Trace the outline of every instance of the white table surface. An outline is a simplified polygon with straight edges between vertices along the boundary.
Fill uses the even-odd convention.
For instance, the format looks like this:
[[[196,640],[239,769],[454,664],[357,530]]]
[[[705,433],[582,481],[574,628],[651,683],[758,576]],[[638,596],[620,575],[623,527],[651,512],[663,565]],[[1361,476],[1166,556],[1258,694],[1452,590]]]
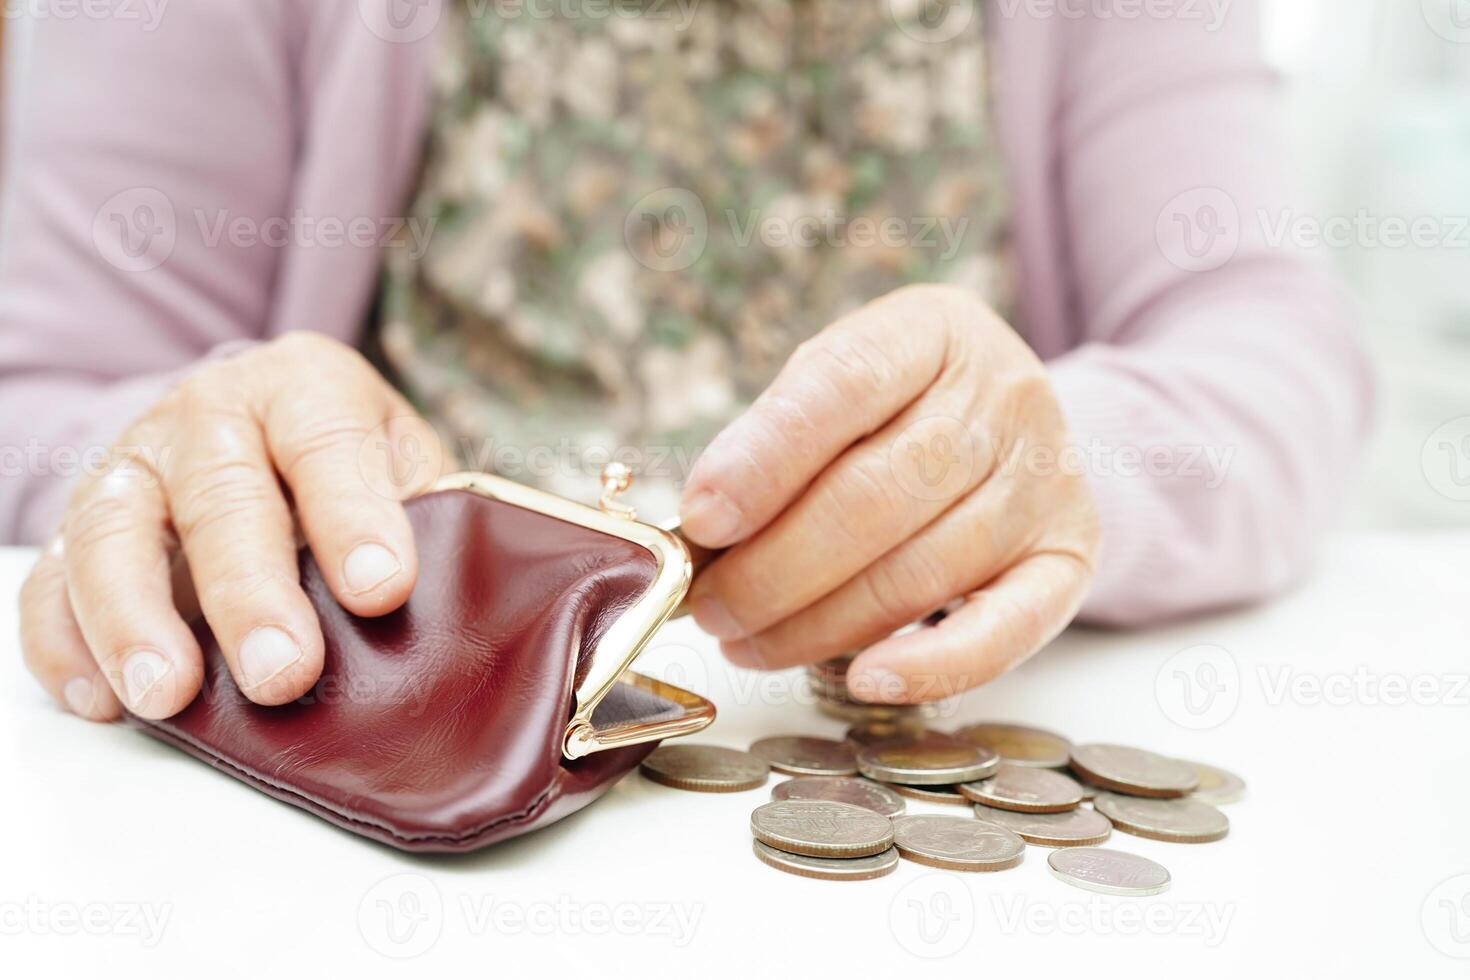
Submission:
[[[595,806],[546,831],[461,858],[413,858],[355,838],[128,729],[83,724],[54,709],[22,669],[14,641],[0,683],[0,965],[8,976],[208,977],[417,975],[512,977],[696,976],[892,975],[903,970],[1051,976],[1301,976],[1426,977],[1470,974],[1470,587],[1470,536],[1338,538],[1312,581],[1276,604],[1140,633],[1071,632],[1020,669],[963,699],[941,726],[990,717],[1050,726],[1080,741],[1117,741],[1222,764],[1248,779],[1248,798],[1229,807],[1231,835],[1209,845],[1166,844],[1115,833],[1110,845],[1156,858],[1173,872],[1173,888],[1156,898],[1112,898],[1074,889],[1049,876],[1046,849],[1031,847],[1017,870],[963,875],[904,862],[892,876],[862,883],[816,882],[774,872],[751,857],[747,817],[770,788],[722,796],[673,791],[631,774]],[[728,668],[690,627],[671,625],[642,663],[713,697],[721,717],[700,740],[738,747],[774,732],[840,735],[843,725],[817,715],[797,672],[761,676]],[[14,596],[30,559],[25,551],[0,551],[0,593]],[[13,601],[0,606],[0,634],[15,636]],[[910,801],[910,812],[966,812]]]

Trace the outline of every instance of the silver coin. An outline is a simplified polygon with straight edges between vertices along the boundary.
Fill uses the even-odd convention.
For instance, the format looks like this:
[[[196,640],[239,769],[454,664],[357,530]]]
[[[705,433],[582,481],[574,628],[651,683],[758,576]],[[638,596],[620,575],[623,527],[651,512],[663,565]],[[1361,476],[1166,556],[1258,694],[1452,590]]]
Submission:
[[[974,802],[1001,809],[1033,813],[1057,813],[1077,808],[1083,800],[1081,787],[1070,777],[1050,770],[1001,764],[992,777],[979,781],[961,784],[958,788],[963,795]]]
[[[863,774],[880,782],[897,783],[913,786],[952,785],[986,778],[994,773],[999,763],[998,755],[988,750],[947,740],[917,739],[904,741],[885,742],[863,748],[858,755],[858,767]]]
[[[697,744],[680,743],[659,747],[641,762],[640,770],[647,778],[673,788],[705,792],[736,792],[764,785],[770,770],[765,761],[742,751],[720,747]]]
[[[917,863],[948,870],[969,871],[995,871],[1004,870],[1020,864],[1024,856],[1025,842],[1016,834],[998,825],[960,816],[907,815],[893,819],[894,843],[902,856]]]
[[[851,858],[880,853],[893,844],[893,829],[888,818],[861,807],[824,800],[784,800],[764,804],[752,813],[750,823],[752,833],[759,841],[783,851],[817,857]]]
[[[906,807],[903,799],[889,788],[865,779],[846,777],[831,777],[820,776],[791,779],[773,787],[772,800],[826,800],[858,806],[889,817],[903,813]]]
[[[955,735],[962,740],[991,750],[998,754],[1003,764],[1047,768],[1061,768],[1068,764],[1072,747],[1066,738],[1047,730],[1009,723],[986,722],[969,725],[956,731]]]
[[[1105,817],[1093,810],[1080,808],[1058,813],[1025,813],[999,809],[977,804],[973,808],[976,818],[999,825],[1015,833],[1031,844],[1050,847],[1092,846],[1104,842],[1111,834],[1112,826]]]
[[[779,736],[760,739],[748,748],[751,754],[763,759],[776,771],[793,775],[825,775],[836,776],[855,775],[857,771],[854,749],[850,744],[830,739],[801,736]]]
[[[1130,853],[1103,848],[1078,847],[1060,849],[1048,855],[1048,865],[1054,876],[1071,885],[1099,893],[1134,897],[1158,894],[1169,888],[1170,875],[1167,869],[1152,860]]]
[[[1070,760],[1071,768],[1085,780],[1101,788],[1133,795],[1155,797],[1180,797],[1198,786],[1199,777],[1188,764],[1146,750],[1110,744],[1091,744],[1074,747]]]
[[[894,783],[882,784],[901,796],[928,802],[951,805],[970,805],[970,800],[960,793],[957,786],[936,785],[932,786],[911,786]]]
[[[1231,772],[1199,762],[1185,761],[1185,764],[1193,768],[1199,777],[1199,785],[1188,797],[1218,806],[1237,802],[1242,799],[1245,793],[1246,785],[1242,778]]]
[[[899,862],[898,850],[891,846],[877,854],[855,858],[828,858],[789,853],[772,847],[757,840],[752,840],[755,856],[768,865],[794,875],[825,880],[864,880],[882,877],[895,870]]]
[[[1204,843],[1219,840],[1228,834],[1229,822],[1224,813],[1209,804],[1193,799],[1157,799],[1133,797],[1103,791],[1094,799],[1094,808],[1120,830],[1142,837],[1180,843]]]

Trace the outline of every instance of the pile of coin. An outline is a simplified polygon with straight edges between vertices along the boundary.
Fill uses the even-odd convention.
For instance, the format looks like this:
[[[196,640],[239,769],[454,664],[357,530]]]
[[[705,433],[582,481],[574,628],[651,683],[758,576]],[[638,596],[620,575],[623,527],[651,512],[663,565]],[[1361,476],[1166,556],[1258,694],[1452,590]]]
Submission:
[[[864,727],[888,737],[904,734],[916,734],[922,731],[927,721],[938,716],[938,708],[935,704],[912,705],[889,705],[864,702],[852,695],[846,684],[846,675],[852,656],[834,658],[807,666],[807,674],[819,711],[825,715],[850,724]]]
[[[747,752],[683,742],[660,747],[643,762],[643,774],[670,787],[711,792],[732,792],[763,786],[770,769],[794,777],[773,787],[772,801],[757,808],[750,818],[754,854],[766,864],[799,876],[854,881],[892,873],[900,857],[933,867],[974,872],[1001,871],[1021,864],[1027,844],[1054,849],[1047,863],[1059,880],[1108,894],[1149,895],[1167,889],[1171,877],[1164,867],[1142,856],[1099,847],[1115,830],[1161,841],[1202,844],[1226,836],[1230,821],[1216,806],[1240,799],[1244,781],[1227,771],[1120,745],[1076,744],[1052,732],[1010,723],[970,724],[950,734],[925,728],[921,719],[906,717],[901,730],[884,736],[874,731],[874,719],[860,720],[843,741],[805,736],[761,738]],[[966,815],[907,815],[905,797],[968,807]]]

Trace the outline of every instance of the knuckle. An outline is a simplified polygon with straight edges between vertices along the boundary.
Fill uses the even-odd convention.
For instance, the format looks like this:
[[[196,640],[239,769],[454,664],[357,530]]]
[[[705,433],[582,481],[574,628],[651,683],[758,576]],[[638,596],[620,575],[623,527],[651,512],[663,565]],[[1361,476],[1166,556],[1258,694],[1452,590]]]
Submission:
[[[283,474],[289,478],[302,467],[326,463],[351,463],[357,459],[359,451],[374,430],[362,418],[350,415],[304,420],[292,427],[290,433],[281,441],[277,461]],[[357,474],[358,470],[354,464],[342,467],[344,474]]]
[[[311,331],[290,331],[263,346],[261,355],[269,365],[274,383],[271,390],[276,394],[290,399],[296,396],[291,380],[307,375],[313,383],[349,387],[361,385],[366,377],[381,382],[378,372],[361,352],[327,335]]]
[[[909,596],[927,609],[952,597],[954,586],[954,575],[933,546],[916,542],[900,559],[892,563],[892,572],[895,586],[900,590],[896,594]]]
[[[827,481],[824,509],[831,514],[833,527],[850,545],[865,546],[872,536],[874,522],[902,512],[902,506],[896,497],[897,484],[893,479],[888,460],[875,454],[863,454],[848,460],[846,465],[835,467]]]
[[[294,330],[286,332],[267,344],[266,349],[290,359],[307,358],[324,355],[337,355],[345,346],[325,335],[314,331]]]
[[[241,358],[204,364],[185,377],[158,405],[153,415],[158,424],[166,424],[168,420],[192,421],[222,415],[239,416],[245,414],[244,406],[247,402],[243,379],[249,375],[249,361]]]
[[[840,404],[852,404],[901,383],[900,371],[892,356],[870,337],[853,332],[835,332],[827,337],[820,336],[806,348],[804,356],[818,377],[823,378]]]
[[[905,335],[930,339],[946,339],[974,330],[977,323],[985,319],[989,309],[974,292],[957,286],[937,283],[917,283],[900,287],[882,299],[888,311],[901,325]]]
[[[899,567],[902,563],[895,561],[882,561],[872,567],[862,580],[866,589],[869,603],[882,624],[896,626],[906,624],[921,612],[925,594],[917,584],[914,574],[910,569]]]
[[[243,460],[222,457],[209,460],[178,479],[170,495],[171,510],[175,527],[183,538],[189,539],[217,525],[270,505],[276,491],[272,481],[254,464]]]
[[[65,538],[69,554],[89,552],[116,539],[124,539],[138,528],[137,514],[123,495],[115,493],[96,493],[71,510],[66,519]]]

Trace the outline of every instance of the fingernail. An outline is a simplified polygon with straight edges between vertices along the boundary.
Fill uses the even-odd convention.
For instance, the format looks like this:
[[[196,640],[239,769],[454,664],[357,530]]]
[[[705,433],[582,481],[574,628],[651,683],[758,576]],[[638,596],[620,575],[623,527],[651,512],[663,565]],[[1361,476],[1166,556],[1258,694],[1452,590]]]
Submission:
[[[862,701],[881,703],[901,702],[907,694],[907,686],[904,678],[887,668],[879,667],[864,668],[860,673],[849,672],[846,679],[848,690]]]
[[[261,627],[252,631],[241,644],[238,659],[244,688],[254,690],[263,686],[301,659],[301,650],[288,633],[276,627]]]
[[[682,508],[682,527],[700,543],[713,547],[726,545],[734,541],[740,532],[742,517],[740,512],[723,493],[713,490],[700,490]]]
[[[347,556],[344,563],[344,580],[346,588],[351,594],[358,595],[377,589],[400,572],[402,565],[392,551],[380,544],[371,542],[357,545]]]
[[[742,637],[743,631],[725,606],[715,598],[704,596],[691,601],[690,610],[697,625],[706,632],[720,640],[734,640]]]
[[[135,712],[144,713],[149,707],[149,701],[162,689],[164,679],[172,669],[172,662],[156,651],[143,649],[129,654],[123,663],[123,682],[130,706]]]
[[[76,715],[85,717],[91,712],[93,700],[93,685],[89,679],[82,677],[75,677],[68,681],[63,688],[64,699],[69,709]]]

